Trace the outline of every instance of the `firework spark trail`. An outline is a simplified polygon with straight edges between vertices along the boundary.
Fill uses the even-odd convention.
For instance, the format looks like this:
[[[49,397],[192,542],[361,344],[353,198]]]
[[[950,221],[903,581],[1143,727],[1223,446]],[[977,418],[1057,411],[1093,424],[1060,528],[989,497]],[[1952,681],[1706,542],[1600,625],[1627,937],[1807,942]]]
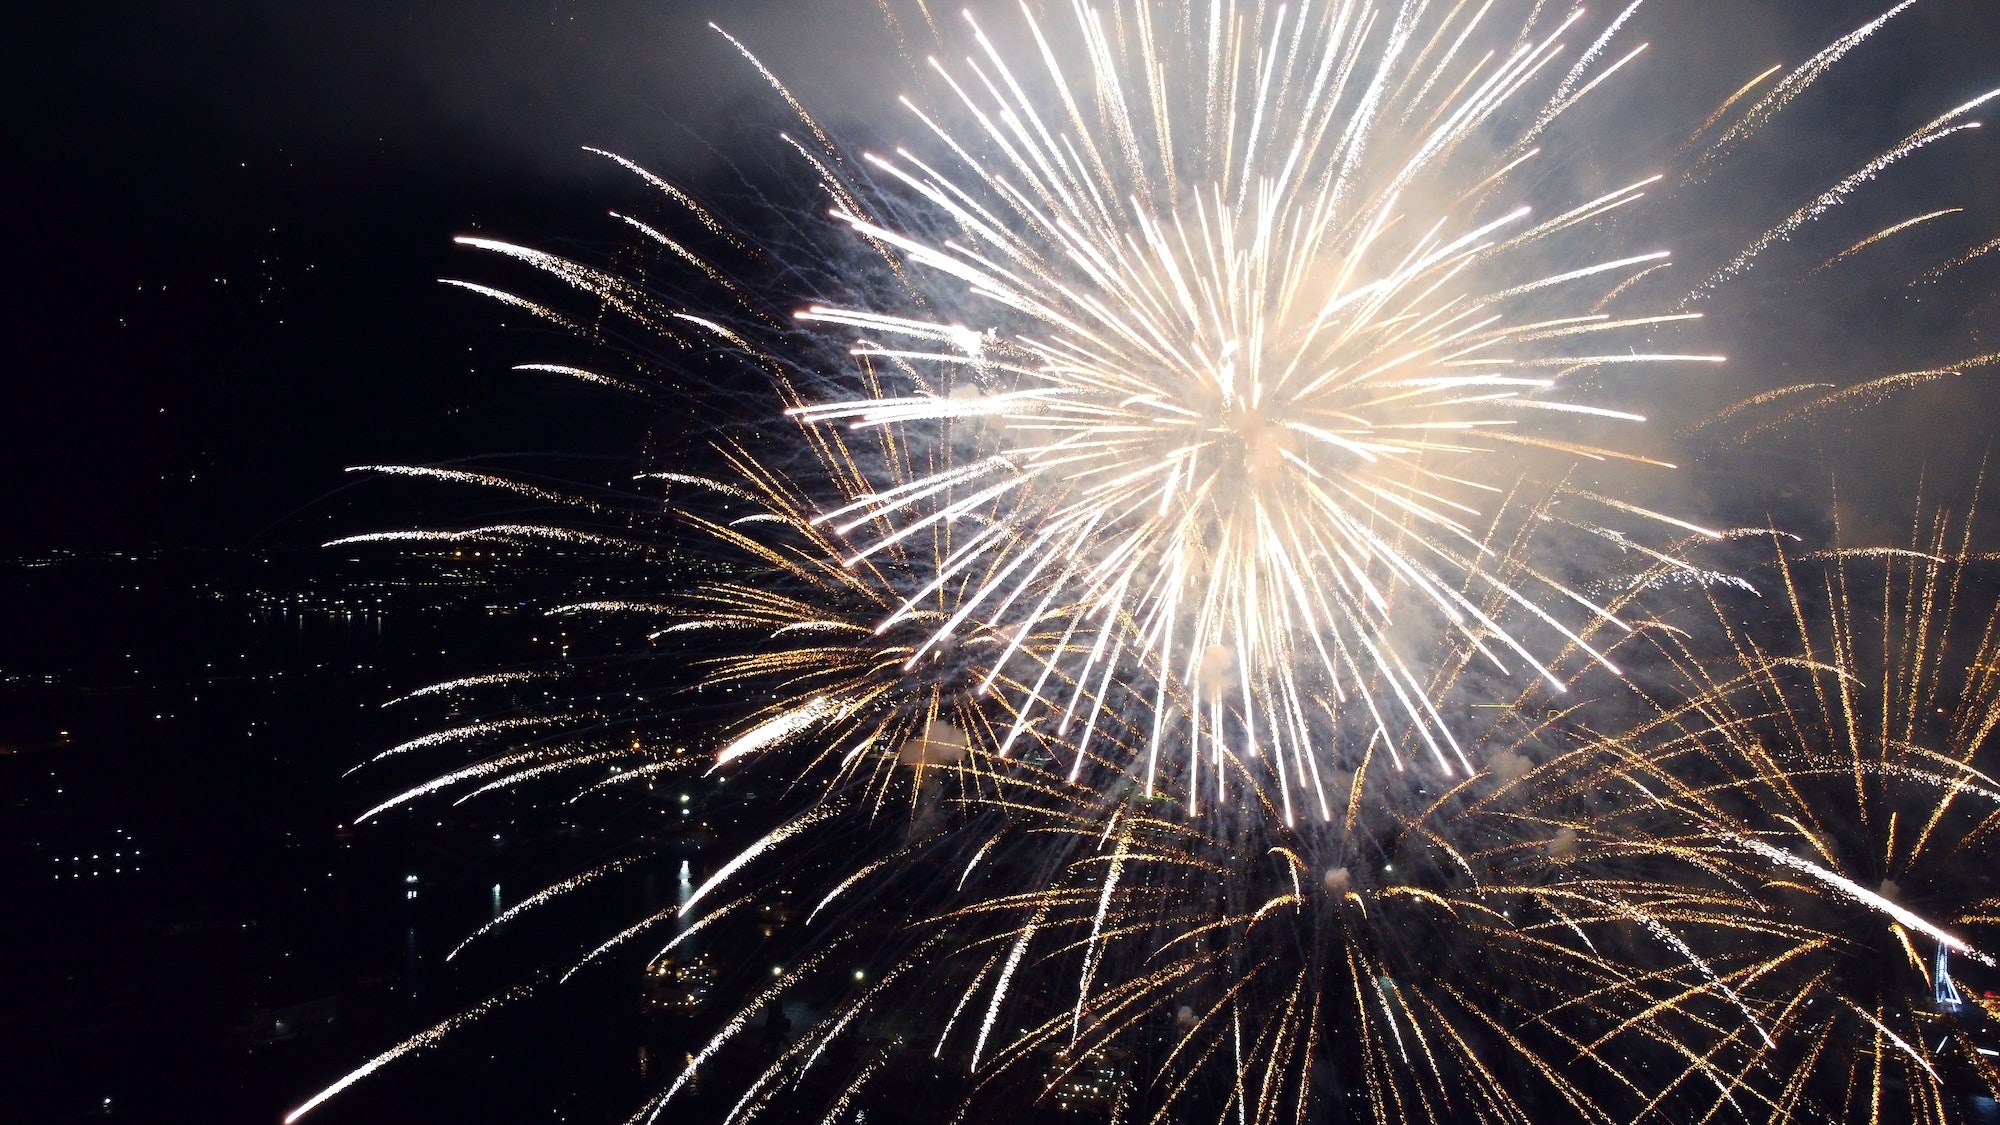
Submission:
[[[622,859],[603,864],[554,884],[526,898],[503,912],[465,938],[445,955],[448,963],[475,941],[524,913],[605,876],[628,868],[636,859]]]
[[[1719,105],[1674,153],[1676,157],[1684,155],[1704,135],[1725,116],[1731,108],[1783,68],[1782,64],[1775,64],[1747,82]]]
[[[1718,286],[1748,269],[1756,257],[1773,245],[1787,239],[1801,228],[1841,204],[1858,188],[1876,179],[1884,170],[1913,153],[1953,135],[1982,127],[1980,122],[1954,122],[1982,104],[2000,96],[2000,89],[1982,95],[1948,112],[1909,135],[1901,142],[1871,160],[1752,242],[1732,260],[1696,287],[1682,303],[1682,308],[1694,301],[1713,295]]]
[[[455,279],[441,278],[439,282],[445,285],[465,290],[496,301],[507,306],[521,309],[561,327],[568,331],[581,337],[587,337],[589,333],[585,326],[544,305],[489,286]]]
[[[393,465],[364,465],[350,467],[346,471],[439,480],[454,483],[463,483],[509,491],[530,499],[555,504],[575,504],[581,502],[573,494],[542,488],[495,474],[421,466]]]
[[[636,745],[591,753],[580,753],[573,747],[553,760],[529,766],[487,781],[455,798],[452,805],[461,805],[477,797],[506,788],[516,787],[555,774],[572,772],[585,767],[609,763],[628,758],[640,748]],[[620,772],[619,767],[614,767],[614,774]]]
[[[872,1059],[857,1071],[853,1079],[832,1104],[820,1125],[834,1125],[852,1103],[862,1088],[886,1066],[890,1056],[885,1052]]]
[[[1794,385],[1763,392],[1724,408],[1687,426],[1681,433],[1681,437],[1690,437],[1705,430],[1728,421],[1745,411],[1792,396],[1816,390],[1834,390],[1835,384],[1814,382]]]
[[[1906,927],[1926,934],[1952,950],[1988,966],[1995,966],[1994,959],[1978,950],[1962,939],[1942,929],[1889,899],[1811,861],[1759,840],[1739,839],[1734,843],[1768,860],[1805,873],[1860,904],[1894,919]]]
[[[846,877],[827,892],[815,905],[806,920],[808,926],[816,915],[837,898],[862,880],[888,863],[887,858],[869,863]]]
[[[532,992],[534,985],[518,986],[475,1005],[407,1039],[372,1059],[324,1089],[285,1115],[283,1123],[292,1125],[339,1093],[393,1061],[412,1053],[435,1047],[453,1032]]]
[[[338,538],[321,545],[327,548],[362,544],[406,542],[410,543],[507,542],[534,541],[553,542],[573,546],[602,546],[635,549],[642,545],[610,536],[547,524],[496,524],[459,531],[407,530],[368,533]]]
[[[664,922],[682,918],[677,907],[655,912],[612,936],[576,960],[558,979],[558,983],[564,983],[607,953]],[[657,962],[682,943],[716,923],[731,916],[736,910],[752,901],[751,895],[727,903],[694,922],[686,925],[655,954],[652,960]]]
[[[558,605],[543,612],[545,616],[556,617],[591,615],[637,614],[659,614],[670,612],[669,608],[656,603],[621,600],[599,600]]]
[[[620,311],[635,318],[646,317],[647,297],[634,286],[615,275],[539,250],[497,240],[472,236],[457,236],[453,240],[456,244],[520,260],[563,280],[578,290],[609,302]]]
[[[971,1068],[976,1071],[996,1022],[1014,974],[1032,943],[1042,918],[1038,915],[1024,926],[1018,939],[1011,948],[994,988],[971,1055]]]
[[[1808,276],[1823,272],[1843,260],[1865,249],[1897,234],[1944,216],[1963,213],[1965,208],[1955,207],[1932,211],[1904,220],[1866,237],[1809,271]]]
[[[690,923],[665,944],[653,957],[657,960],[711,926],[724,921],[741,908],[755,901],[756,895],[746,895],[714,909],[697,921]],[[677,918],[682,917],[677,909],[647,919],[616,935],[579,960],[576,968],[581,968],[609,949],[642,932],[657,921],[669,916]]]
[[[1879,404],[1898,392],[1945,379],[1961,377],[1967,372],[2000,363],[2000,352],[1966,358],[1948,367],[1901,372],[1868,380],[1793,406],[1780,416],[1746,428],[1733,439],[1736,444],[1743,444],[1760,435],[1789,425],[1802,419],[1836,407]],[[1771,401],[1773,396],[1759,396],[1764,401]],[[1738,404],[1738,408],[1753,405],[1747,402]]]
[[[698,1070],[749,1024],[753,1016],[781,994],[786,985],[782,981],[759,991],[753,999],[700,1049],[690,1055],[687,1065],[669,1088],[629,1119],[631,1123],[646,1122],[651,1125],[670,1102],[694,1077]],[[828,955],[822,952],[794,968],[798,972],[808,972]]]
[[[511,370],[562,375],[582,381],[638,394],[645,394],[643,388],[622,380],[573,366],[537,363],[515,365]]]
[[[514,716],[506,718],[487,720],[434,732],[398,744],[376,754],[364,764],[371,764],[390,757],[513,731],[544,728],[562,722],[560,718],[552,716]],[[362,767],[357,765],[346,772],[351,774]]]
[[[440,775],[409,789],[366,810],[354,819],[357,824],[370,820],[380,814],[426,796],[439,792],[466,781],[487,778],[525,764],[549,760],[563,753],[560,749],[540,748],[493,758],[462,769]]]
[[[827,806],[820,806],[796,818],[785,825],[767,834],[735,856],[689,894],[679,907],[680,916],[685,917],[698,902],[740,870],[765,852],[809,827],[833,814],[833,809]]]
[[[1933,282],[1941,279],[1944,275],[1996,250],[2000,250],[2000,239],[1994,239],[1959,254],[1927,272],[1918,281]]]
[[[714,768],[719,768],[737,758],[767,749],[811,728],[844,709],[838,702],[824,697],[814,697],[802,705],[777,715],[735,739],[717,754]]]
[[[1126,841],[1121,836],[1103,880],[1098,906],[1084,954],[1084,961],[1072,1023],[1072,1041],[1080,1032],[1084,1005],[1090,994],[1092,979],[1096,966],[1094,957],[1106,918],[1109,913],[1126,856]],[[1107,834],[1112,827],[1107,826]]]
[[[385,709],[408,701],[438,695],[453,694],[468,688],[520,683],[552,678],[556,673],[545,671],[509,671],[477,674],[428,685],[392,699],[382,704]]]
[[[1695,163],[1690,175],[1706,172],[1736,144],[1761,129],[1836,65],[1848,53],[1872,36],[1892,19],[1915,4],[1917,0],[1901,0],[1894,7],[1829,45],[1780,81],[1777,86],[1746,111],[1742,118],[1711,145]],[[1771,72],[1767,72],[1737,94],[1738,98]]]

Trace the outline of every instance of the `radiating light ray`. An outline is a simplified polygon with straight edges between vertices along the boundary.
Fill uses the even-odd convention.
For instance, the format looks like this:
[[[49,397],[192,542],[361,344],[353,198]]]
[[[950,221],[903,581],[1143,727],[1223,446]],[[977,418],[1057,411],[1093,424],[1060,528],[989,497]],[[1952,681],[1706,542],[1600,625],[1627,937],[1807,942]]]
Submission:
[[[550,525],[522,524],[495,524],[460,531],[416,530],[378,532],[348,536],[327,542],[322,546],[333,547],[372,543],[413,542],[435,542],[439,543],[549,541],[576,546],[599,546],[633,548],[639,545],[610,536]]]
[[[1883,896],[1858,885],[1851,880],[1810,861],[1756,839],[1736,840],[1736,844],[1772,862],[1804,872],[1834,890],[1871,909],[1893,918],[1902,925],[1926,934],[1950,949],[1992,967],[1995,961],[1966,942]]]
[[[372,762],[412,752],[513,731],[545,728],[562,720],[549,716],[513,716],[478,722],[434,732],[407,740],[377,754],[368,761]]]
[[[557,674],[551,671],[519,670],[476,674],[428,685],[391,699],[381,705],[386,708],[412,700],[438,695],[454,694],[470,688],[529,682],[553,677]]]
[[[684,918],[697,903],[739,871],[767,851],[831,814],[831,810],[823,807],[811,811],[760,838],[757,842],[740,852],[690,893],[680,905],[679,912]]]
[[[1928,212],[1897,223],[1862,239],[1808,272],[1808,276],[1823,272],[1843,260],[1865,249],[1897,234],[1944,216],[1963,213],[1964,209],[1955,207]]]
[[[513,988],[479,1003],[405,1040],[347,1074],[286,1114],[283,1120],[286,1125],[292,1125],[344,1090],[397,1059],[413,1053],[435,1047],[453,1032],[530,993],[533,989],[532,984]]]
[[[347,472],[366,472],[387,475],[432,479],[454,483],[463,483],[505,490],[530,499],[548,503],[571,504],[580,502],[573,494],[539,487],[496,474],[422,466],[394,465],[364,465],[349,467]]]
[[[1968,264],[1976,259],[2000,249],[2000,237],[1965,251],[1928,271],[1918,281],[1933,282],[1940,280],[1948,273]]]
[[[1782,415],[1745,428],[1733,439],[1739,445],[1762,435],[1831,409],[1860,407],[1882,403],[1899,392],[1947,379],[1963,377],[1965,373],[2000,363],[2000,352],[1968,357],[1947,367],[1901,372],[1866,380],[1792,406]],[[1767,395],[1763,401],[1772,401]]]
[[[1875,157],[1752,242],[1731,261],[1695,288],[1682,304],[1712,296],[1718,286],[1747,269],[1759,254],[1844,202],[1858,188],[1876,179],[1884,170],[1913,153],[1950,136],[1981,127],[1981,122],[1961,122],[1957,120],[1973,109],[2000,95],[2000,91],[1992,91],[1952,110],[1914,132],[1897,145]]]
[[[451,961],[475,941],[519,916],[598,879],[629,867],[634,860],[626,859],[612,861],[560,881],[522,900],[498,915],[462,940],[446,954],[445,961]]]
[[[1768,93],[1751,106],[1738,121],[1706,149],[1694,166],[1695,173],[1705,172],[1713,162],[1725,155],[1737,143],[1761,129],[1817,81],[1831,71],[1841,58],[1872,36],[1892,19],[1914,5],[1917,0],[1901,0],[1890,9],[1830,44],[1787,75]],[[1717,111],[1718,115],[1771,72],[1767,71]]]

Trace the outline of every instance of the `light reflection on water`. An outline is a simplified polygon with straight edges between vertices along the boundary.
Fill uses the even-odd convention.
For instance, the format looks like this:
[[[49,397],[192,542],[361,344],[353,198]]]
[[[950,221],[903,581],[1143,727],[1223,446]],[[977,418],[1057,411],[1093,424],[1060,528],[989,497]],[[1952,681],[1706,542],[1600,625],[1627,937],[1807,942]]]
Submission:
[[[690,861],[683,858],[679,868],[675,896],[677,908],[684,909],[691,898],[694,890]],[[684,932],[690,923],[686,916],[677,914],[675,925],[676,934]]]

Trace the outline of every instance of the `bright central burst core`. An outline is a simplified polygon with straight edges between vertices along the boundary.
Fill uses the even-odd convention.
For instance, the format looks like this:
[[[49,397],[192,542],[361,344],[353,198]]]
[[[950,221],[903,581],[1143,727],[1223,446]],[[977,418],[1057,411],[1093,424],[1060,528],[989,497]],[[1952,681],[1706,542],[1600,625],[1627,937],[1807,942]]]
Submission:
[[[1602,429],[1644,418],[1582,397],[1573,384],[1617,366],[1719,362],[1644,346],[1687,313],[1620,315],[1607,310],[1623,284],[1661,265],[1667,253],[1601,254],[1605,219],[1638,201],[1659,177],[1643,175],[1541,214],[1513,179],[1540,154],[1531,142],[1580,96],[1599,41],[1563,71],[1561,29],[1484,60],[1460,51],[1479,16],[1460,9],[1418,38],[1344,2],[1301,13],[1229,6],[1205,25],[1177,8],[1134,5],[1117,35],[1081,6],[1072,57],[1025,15],[1041,64],[1023,76],[979,29],[963,70],[932,63],[951,95],[940,110],[911,109],[939,146],[867,159],[906,199],[902,220],[880,219],[830,180],[836,215],[886,261],[922,316],[858,306],[811,306],[799,319],[853,330],[863,394],[795,409],[805,423],[884,431],[880,464],[856,455],[850,478],[883,481],[819,518],[852,545],[851,563],[942,533],[935,560],[880,627],[914,616],[937,622],[910,661],[974,627],[1003,636],[979,688],[1008,696],[1003,755],[1028,731],[1069,755],[1069,774],[1129,773],[1200,804],[1227,802],[1232,771],[1274,780],[1288,822],[1304,807],[1325,818],[1347,803],[1333,776],[1372,754],[1464,775],[1475,769],[1434,686],[1440,644],[1560,688],[1552,651],[1596,652],[1585,635],[1617,619],[1583,592],[1493,546],[1524,479],[1543,462],[1649,461],[1605,447]],[[1607,497],[1575,491],[1560,520],[1534,511],[1545,526],[1628,546],[1624,517],[1701,530]]]

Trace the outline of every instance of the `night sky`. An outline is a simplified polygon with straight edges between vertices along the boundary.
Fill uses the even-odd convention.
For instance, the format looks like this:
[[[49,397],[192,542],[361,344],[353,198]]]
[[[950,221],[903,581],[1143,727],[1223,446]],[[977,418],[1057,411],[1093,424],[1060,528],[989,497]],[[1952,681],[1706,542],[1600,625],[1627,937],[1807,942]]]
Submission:
[[[19,280],[6,307],[13,369],[1,456],[11,488],[0,543],[15,545],[246,544],[272,535],[311,540],[346,464],[503,452],[563,436],[518,432],[538,396],[560,393],[504,373],[534,346],[500,329],[496,311],[434,282],[480,268],[449,236],[474,231],[561,249],[619,242],[605,209],[631,197],[629,179],[581,147],[603,147],[696,183],[729,182],[737,147],[783,125],[764,88],[705,23],[716,18],[760,52],[844,138],[877,140],[897,87],[870,82],[881,22],[867,0],[763,0],[726,4],[652,3],[55,6],[26,15],[10,43],[15,181],[8,231]],[[1814,134],[1873,133],[1980,85],[1990,61],[1969,45],[1997,41],[2000,13],[1978,0],[1936,0],[1892,25],[1816,104],[1800,107],[1788,133],[1809,154]],[[1773,58],[1796,58],[1874,12],[1870,3],[1681,4],[1659,15],[1662,66],[1686,76],[1688,105],[1706,104]],[[1994,160],[1958,160],[1980,177],[1957,195],[1995,198]]]
[[[28,908],[1,923],[0,1057],[29,1060],[0,1079],[0,1121],[270,1121],[301,1096],[467,995],[407,969],[401,879],[439,885],[439,930],[482,909],[488,882],[519,887],[591,853],[588,843],[536,857],[531,874],[472,840],[380,839],[357,855],[339,829],[377,790],[337,780],[345,768],[408,730],[379,715],[380,700],[430,678],[534,654],[532,643],[480,616],[473,603],[570,589],[568,577],[528,567],[492,573],[460,603],[394,606],[387,631],[323,603],[395,585],[393,559],[345,569],[313,548],[335,535],[451,518],[470,509],[454,496],[356,484],[346,465],[526,460],[614,474],[635,459],[657,420],[593,391],[508,371],[562,346],[552,332],[436,281],[490,269],[450,236],[476,232],[589,255],[625,240],[605,210],[635,197],[632,177],[582,149],[599,146],[717,191],[771,172],[769,139],[784,117],[754,73],[705,24],[715,18],[750,45],[843,137],[880,140],[896,89],[873,81],[880,25],[873,0],[259,4],[82,2],[16,13],[7,31],[10,286],[0,448],[0,713],[0,884]],[[2000,84],[2000,2],[1928,0],[1866,48],[1873,57],[1796,116],[1800,159],[1864,121],[1869,134]],[[516,1071],[500,1082],[485,1043],[390,1083],[340,1120],[620,1121],[636,1084],[603,1060],[586,1031],[546,1056],[515,1042]],[[1792,61],[1886,5],[1877,0],[1714,1],[1660,17],[1664,67],[1687,76],[1690,106],[1780,58]],[[1976,466],[2000,423],[2000,395],[1956,385],[1894,404],[1862,431],[1827,435],[1854,498],[1902,496],[1926,468],[1946,494]],[[48,864],[140,836],[161,863],[127,898],[47,897]],[[268,1049],[243,1030],[253,1013],[339,995],[354,1028]],[[1911,176],[1970,175],[1954,192],[2000,233],[2000,149],[1990,136],[1953,164],[1912,162]],[[1959,292],[1958,320],[1991,351],[2000,337],[2000,302]],[[609,993],[572,999],[546,1026],[588,1028]]]

